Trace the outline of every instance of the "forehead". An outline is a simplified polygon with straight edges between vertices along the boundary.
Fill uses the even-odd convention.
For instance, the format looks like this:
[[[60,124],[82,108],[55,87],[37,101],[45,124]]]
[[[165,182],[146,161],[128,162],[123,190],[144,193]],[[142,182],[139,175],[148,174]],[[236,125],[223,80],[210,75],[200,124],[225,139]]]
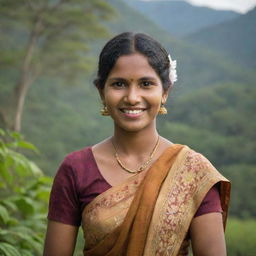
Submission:
[[[138,53],[136,53],[129,55],[125,55],[118,58],[115,64],[110,73],[108,78],[110,78],[119,75],[117,76],[128,77],[126,78],[131,77],[137,78],[136,77],[148,76],[155,77],[159,79],[160,79],[154,69],[150,66],[146,57]]]

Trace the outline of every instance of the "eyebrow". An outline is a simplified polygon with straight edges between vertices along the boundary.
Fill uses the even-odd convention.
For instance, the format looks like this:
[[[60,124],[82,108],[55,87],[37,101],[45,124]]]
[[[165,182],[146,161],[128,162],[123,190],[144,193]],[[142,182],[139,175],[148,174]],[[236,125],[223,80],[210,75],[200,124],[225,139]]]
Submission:
[[[108,79],[111,81],[116,81],[117,80],[121,81],[125,81],[127,80],[121,77],[113,77]]]
[[[108,79],[111,81],[118,81],[116,80],[122,81],[126,81],[128,80],[122,77],[113,77]],[[153,81],[157,80],[157,79],[153,77],[147,76],[148,77],[143,77],[138,80],[140,81],[151,80],[155,80]]]
[[[139,79],[140,81],[147,80],[155,80],[153,81],[158,80],[154,77],[148,77],[150,76],[147,77],[143,77]]]

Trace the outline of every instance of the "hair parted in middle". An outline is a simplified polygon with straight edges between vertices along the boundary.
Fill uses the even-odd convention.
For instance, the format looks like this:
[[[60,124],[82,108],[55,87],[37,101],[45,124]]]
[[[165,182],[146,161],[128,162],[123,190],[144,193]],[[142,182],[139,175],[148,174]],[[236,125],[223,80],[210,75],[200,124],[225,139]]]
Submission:
[[[99,57],[98,70],[98,75],[94,82],[95,86],[99,89],[103,89],[106,81],[108,77],[118,58],[124,55],[129,55],[135,53],[139,53],[146,57],[150,66],[153,68],[160,78],[162,84],[165,91],[172,88],[172,82],[169,77],[170,67],[170,61],[168,57],[168,54],[164,47],[156,40],[146,34],[142,33],[125,32],[116,36],[106,43],[101,52]]]

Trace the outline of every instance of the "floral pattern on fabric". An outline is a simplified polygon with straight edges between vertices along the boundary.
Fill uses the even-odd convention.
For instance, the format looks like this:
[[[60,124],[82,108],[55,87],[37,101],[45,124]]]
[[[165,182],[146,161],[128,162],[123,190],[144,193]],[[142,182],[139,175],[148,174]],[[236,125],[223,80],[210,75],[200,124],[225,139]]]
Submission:
[[[158,219],[158,224],[154,234],[154,238],[151,242],[153,245],[154,251],[152,255],[160,256],[175,255],[181,244],[184,239],[189,227],[188,222],[188,216],[194,217],[194,212],[191,213],[191,206],[195,212],[199,205],[195,205],[195,195],[200,192],[201,188],[204,188],[206,183],[212,178],[209,170],[215,169],[208,160],[201,155],[189,149],[183,159],[183,163],[179,163],[179,167],[175,166],[171,169],[172,175],[173,185],[166,189],[165,194],[166,194],[166,198],[160,210],[158,209],[161,213]],[[184,237],[179,237],[181,233]]]
[[[133,180],[119,186],[110,188],[107,192],[100,195],[86,207],[83,213],[83,217],[82,224],[84,231],[84,236],[86,243],[86,247],[91,248],[105,237],[109,233],[122,223],[133,199],[135,193],[142,180],[144,179],[145,173],[141,173],[137,175],[132,177]]]

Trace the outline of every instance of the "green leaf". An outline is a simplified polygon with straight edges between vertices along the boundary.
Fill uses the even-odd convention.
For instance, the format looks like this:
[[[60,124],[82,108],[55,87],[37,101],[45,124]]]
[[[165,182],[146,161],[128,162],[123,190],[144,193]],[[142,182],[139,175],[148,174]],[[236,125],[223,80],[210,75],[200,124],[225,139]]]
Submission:
[[[13,180],[13,178],[11,174],[8,170],[8,166],[6,162],[0,162],[0,175],[3,179],[4,182],[8,184],[11,184]]]
[[[36,197],[37,198],[40,200],[43,200],[44,202],[48,202],[50,194],[51,189],[49,188],[42,188],[37,192]]]
[[[11,141],[13,142],[6,143],[6,147],[9,148],[17,149],[15,148],[17,148],[18,142],[16,141]]]
[[[18,141],[17,144],[18,147],[29,149],[39,154],[39,150],[31,143],[24,141]]]
[[[32,174],[36,175],[37,176],[41,176],[43,174],[41,170],[34,162],[30,161],[28,163]]]
[[[23,249],[21,251],[21,255],[24,256],[33,256],[33,255],[29,250]]]
[[[7,256],[21,256],[21,255],[15,247],[7,243],[0,242],[0,250],[1,254],[0,255]]]
[[[17,210],[17,206],[16,205],[10,197],[3,199],[1,203],[5,206],[10,210],[12,211],[16,211]]]
[[[20,239],[19,234],[16,234],[18,233],[11,231],[13,230],[6,229],[8,230],[3,230],[3,232],[0,232],[0,240],[3,242],[5,242],[9,244],[16,244]],[[21,235],[23,235],[22,233]]]
[[[8,231],[3,229],[0,229],[0,239],[8,234]]]
[[[0,128],[0,136],[5,136],[5,131],[4,130]]]
[[[45,184],[51,186],[52,186],[53,178],[51,177],[45,176],[43,176],[39,178],[38,181],[43,184]]]
[[[0,205],[0,218],[4,224],[5,224],[9,221],[10,217],[8,213],[8,212],[4,206]]]
[[[30,238],[31,239],[26,239],[23,244],[25,248],[30,247],[28,248],[34,249],[32,250],[38,252],[36,253],[41,253],[43,249],[43,241],[39,241],[39,242],[34,239]]]
[[[16,140],[21,140],[22,139],[22,135],[20,133],[13,131],[14,132],[10,132],[10,136]]]
[[[27,197],[22,197],[20,198],[15,202],[17,206],[22,213],[27,216],[27,215],[31,215],[34,214],[35,210],[34,205],[34,201],[31,199]]]

